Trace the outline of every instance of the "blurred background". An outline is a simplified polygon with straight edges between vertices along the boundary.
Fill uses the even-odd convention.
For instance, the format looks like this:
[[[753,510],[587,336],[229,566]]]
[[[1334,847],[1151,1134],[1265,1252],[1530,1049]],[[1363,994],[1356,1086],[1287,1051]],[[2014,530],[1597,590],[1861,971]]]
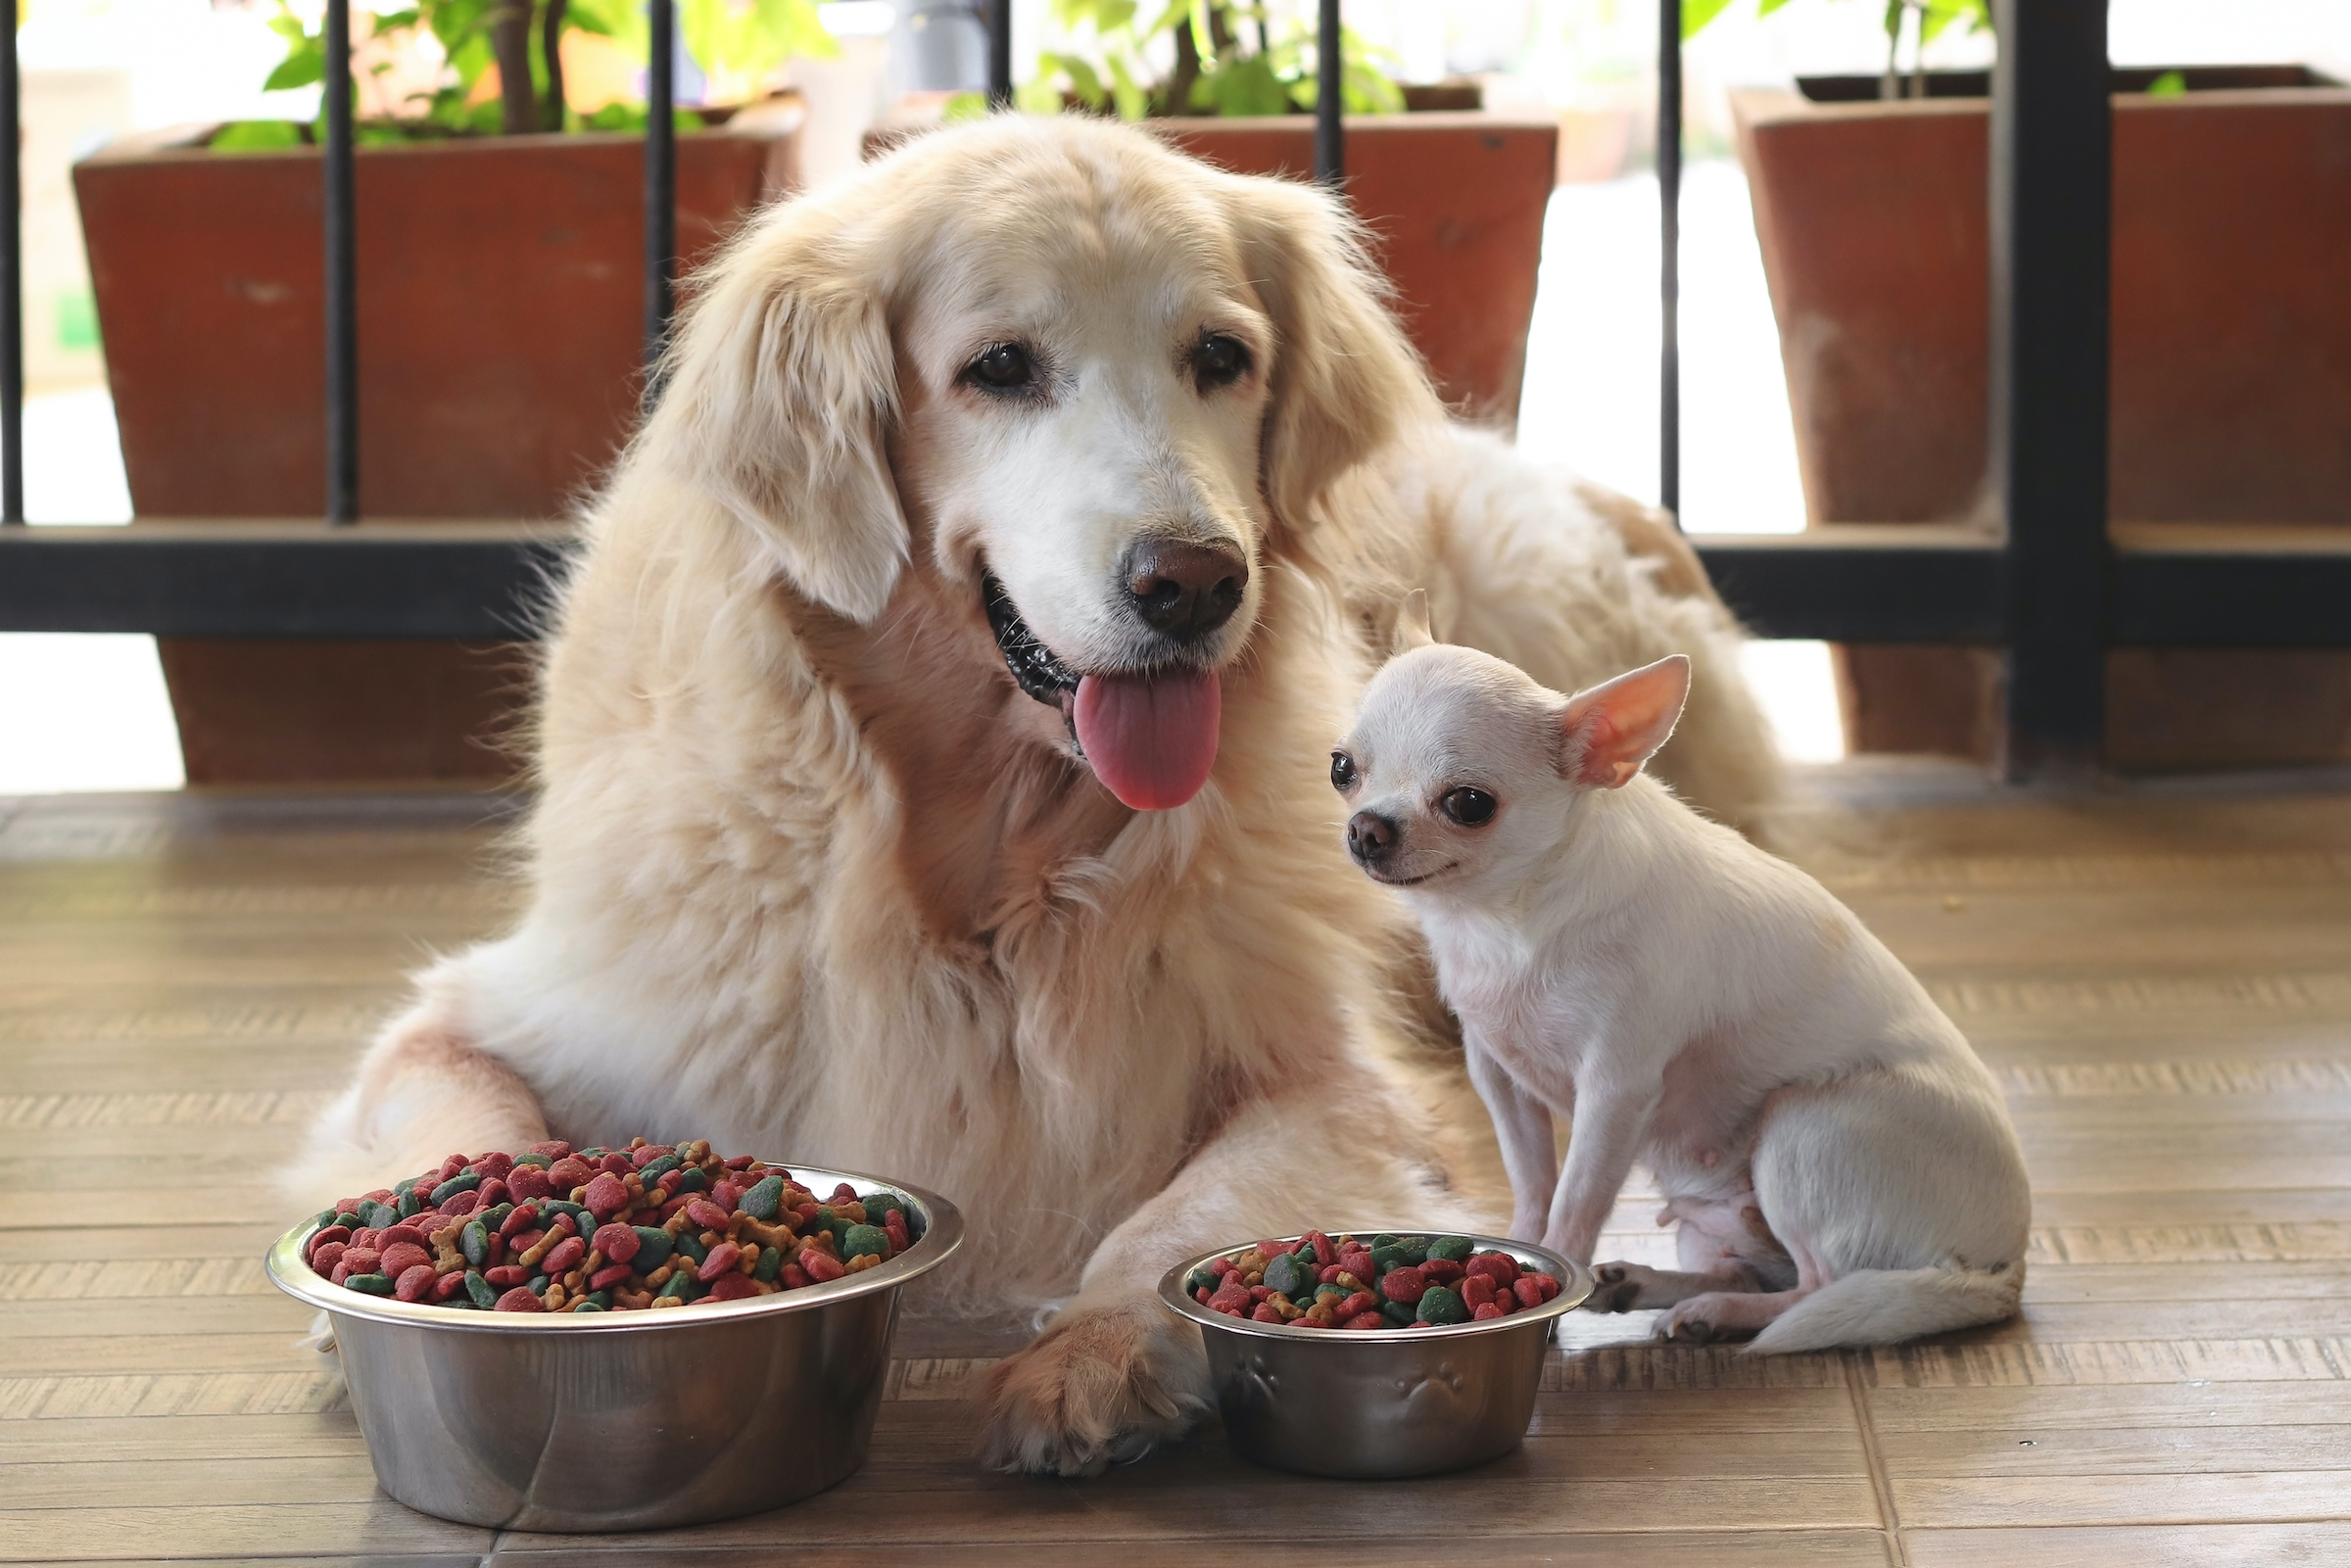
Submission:
[[[1558,178],[1547,209],[1517,426],[1525,450],[1651,502],[1658,493],[1658,202],[1653,143],[1656,12],[1642,0],[1347,0],[1344,18],[1384,76],[1408,86],[1472,85],[1488,111],[1557,119]],[[28,0],[21,32],[24,127],[27,509],[33,523],[121,523],[132,514],[70,167],[125,137],[196,122],[301,125],[316,117],[318,90],[296,59],[319,26],[316,6],[198,0]],[[1691,0],[1706,24],[1689,41],[1682,212],[1682,517],[1693,533],[1795,533],[1808,520],[1780,345],[1733,121],[1732,92],[1821,74],[1879,75],[1888,66],[1887,7],[1871,0],[1735,1],[1726,7]],[[798,106],[801,176],[816,183],[853,167],[868,130],[917,94],[956,102],[984,79],[984,33],[966,0],[801,0],[780,12],[769,0],[688,0],[679,101],[730,105],[786,95]],[[154,639],[142,637],[0,635],[0,793],[175,788],[187,774]],[[2110,52],[2117,67],[2295,62],[2351,77],[2351,4],[2336,0],[2113,0]],[[363,114],[401,115],[439,92],[450,114],[496,113],[496,67],[465,62],[395,0],[376,0],[360,58]],[[1791,757],[1833,761],[1846,747],[1829,649],[1818,643],[1757,642],[1751,665]],[[574,125],[624,127],[645,87],[642,44],[630,55],[630,8],[603,6],[608,30],[565,34],[560,90]],[[1101,60],[1105,7],[1080,0],[1015,0],[1015,72],[1032,102],[1075,85],[1062,60]],[[1922,61],[1931,70],[1983,68],[1994,45],[1959,6],[1933,11]],[[1308,26],[1313,6],[1271,2],[1266,14]],[[1915,23],[1900,44],[1904,71],[1920,62]]]

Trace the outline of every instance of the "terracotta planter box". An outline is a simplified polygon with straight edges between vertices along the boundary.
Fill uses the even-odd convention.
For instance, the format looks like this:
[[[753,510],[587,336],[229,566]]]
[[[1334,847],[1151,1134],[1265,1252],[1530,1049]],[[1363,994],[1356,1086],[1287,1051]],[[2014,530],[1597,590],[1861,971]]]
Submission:
[[[2351,91],[2293,67],[2188,70],[2185,97],[2145,97],[2152,71],[2115,72],[2110,514],[2116,522],[2351,523]],[[1875,92],[1874,77],[1807,83],[1811,96],[1752,91],[1733,97],[1786,366],[1807,505],[1813,523],[1946,521],[1987,517],[1989,101],[1974,95],[1891,103],[1817,100]],[[2122,768],[2202,767],[2351,758],[2351,655],[2329,652],[2119,649],[2109,655],[2108,761]],[[1990,754],[1997,660],[1981,649],[1852,647],[1841,656],[1848,735],[1855,748]],[[1938,80],[1937,91],[1986,90],[1980,74]]]
[[[567,135],[360,148],[357,167],[361,512],[370,517],[552,517],[593,484],[632,427],[642,354],[642,140],[630,136]],[[143,517],[319,515],[325,488],[320,168],[316,150],[216,155],[195,131],[120,141],[74,169],[132,501]],[[503,776],[511,766],[488,744],[522,685],[513,650],[452,643],[165,639],[162,647],[191,782],[259,782]],[[715,130],[679,139],[679,243],[689,264],[709,252],[749,211],[796,184],[796,116],[775,115],[762,126]]]
[[[1346,122],[1347,190],[1355,211],[1375,235],[1375,254],[1397,288],[1394,304],[1447,402],[1471,418],[1515,423],[1540,256],[1545,209],[1558,177],[1559,126],[1556,119],[1451,110],[1351,118]],[[1313,119],[1295,115],[1259,118],[1176,118],[1148,120],[1145,126],[1192,155],[1236,172],[1309,180],[1313,167]],[[869,156],[938,125],[948,94],[910,94],[866,138]]]

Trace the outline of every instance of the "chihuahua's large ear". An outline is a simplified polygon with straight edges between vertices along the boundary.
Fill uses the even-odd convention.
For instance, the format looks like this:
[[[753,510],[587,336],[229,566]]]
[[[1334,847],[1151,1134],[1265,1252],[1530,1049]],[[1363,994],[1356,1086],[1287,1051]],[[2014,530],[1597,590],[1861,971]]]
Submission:
[[[1687,655],[1676,653],[1570,696],[1558,718],[1559,770],[1562,778],[1583,787],[1615,788],[1625,784],[1671,736],[1690,690],[1691,665]]]
[[[664,364],[670,378],[640,445],[653,460],[672,462],[762,539],[782,571],[801,593],[853,621],[869,622],[885,605],[909,553],[909,534],[888,463],[886,441],[898,407],[893,350],[882,294],[822,207],[802,202],[776,209],[706,271]]]
[[[1355,224],[1327,193],[1285,179],[1230,177],[1224,186],[1248,275],[1275,329],[1270,400],[1261,451],[1262,481],[1278,526],[1292,530],[1309,527],[1313,505],[1334,479],[1386,445],[1410,417],[1439,412],[1422,365],[1384,304],[1389,285],[1371,261]]]
[[[1399,608],[1394,641],[1396,653],[1404,653],[1434,644],[1427,593],[1422,589],[1415,589],[1406,594]]]

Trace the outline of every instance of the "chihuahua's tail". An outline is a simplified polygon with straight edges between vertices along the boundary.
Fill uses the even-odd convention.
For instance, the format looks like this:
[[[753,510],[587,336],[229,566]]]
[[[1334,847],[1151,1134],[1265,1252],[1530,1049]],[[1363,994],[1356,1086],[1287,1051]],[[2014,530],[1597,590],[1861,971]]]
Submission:
[[[2021,1259],[1993,1270],[1950,1266],[1901,1270],[1865,1270],[1843,1276],[1813,1292],[1764,1327],[1747,1349],[1753,1354],[1787,1354],[1844,1347],[1893,1344],[1923,1335],[2004,1320],[2018,1312],[2026,1266]]]

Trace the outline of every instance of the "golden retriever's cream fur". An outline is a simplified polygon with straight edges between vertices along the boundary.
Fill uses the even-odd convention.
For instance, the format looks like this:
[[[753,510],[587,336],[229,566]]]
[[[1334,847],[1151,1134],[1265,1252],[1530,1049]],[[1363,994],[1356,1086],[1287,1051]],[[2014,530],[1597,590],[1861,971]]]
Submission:
[[[531,904],[514,932],[432,968],[314,1138],[308,1186],[356,1192],[464,1148],[702,1134],[725,1148],[898,1175],[949,1193],[974,1228],[947,1291],[1003,1305],[1067,1304],[990,1381],[986,1457],[999,1464],[1082,1473],[1181,1430],[1204,1404],[1200,1346],[1149,1294],[1170,1261],[1216,1244],[1316,1224],[1436,1222],[1467,1212],[1439,1166],[1440,1129],[1396,1062],[1411,1026],[1387,976],[1409,928],[1341,855],[1326,756],[1411,586],[1430,590],[1440,630],[1567,688],[1679,648],[1699,670],[1688,723],[1660,769],[1702,806],[1734,815],[1773,789],[1770,739],[1734,668],[1736,633],[1680,541],[1638,508],[1527,468],[1499,441],[1449,427],[1338,210],[1307,187],[1223,175],[1116,125],[1006,118],[920,140],[839,186],[771,211],[706,273],[672,356],[668,388],[594,512],[548,646],[528,850]],[[1222,739],[1209,784],[1177,810],[1130,812],[1094,783],[1056,712],[1014,687],[980,604],[984,564],[1044,642],[1080,670],[1144,664],[1110,588],[1120,548],[1145,527],[1227,540],[1251,564],[1245,604],[1200,654],[1223,675]],[[1051,373],[1019,408],[959,380],[976,353],[1017,337]],[[1183,369],[1185,346],[1212,329],[1245,346],[1249,373],[1212,392]]]

